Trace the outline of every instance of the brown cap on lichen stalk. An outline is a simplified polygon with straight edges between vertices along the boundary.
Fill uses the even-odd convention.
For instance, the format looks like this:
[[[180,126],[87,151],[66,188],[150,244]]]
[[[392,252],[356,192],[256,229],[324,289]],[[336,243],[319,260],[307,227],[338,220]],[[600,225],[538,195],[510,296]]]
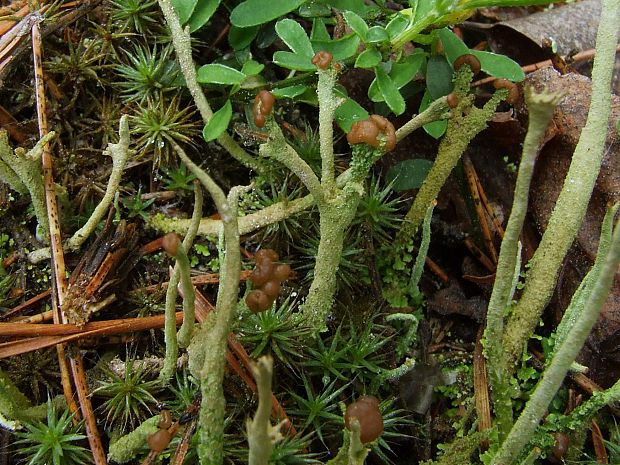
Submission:
[[[479,73],[481,69],[481,64],[477,57],[471,54],[465,54],[458,57],[454,62],[454,70],[458,70],[465,64],[469,65],[472,72],[475,75]]]
[[[518,86],[514,83],[506,79],[496,79],[493,84],[495,89],[504,89],[508,90],[508,95],[505,101],[510,104],[514,104],[519,100],[520,92]]]
[[[271,113],[274,104],[276,100],[272,93],[266,90],[261,90],[255,98],[254,103],[252,109],[254,122],[257,127],[262,128],[265,126],[267,116]]]
[[[351,422],[352,418],[356,418],[360,425],[360,439],[362,443],[368,443],[373,441],[380,437],[384,430],[383,419],[379,409],[379,400],[373,396],[362,396],[356,401],[348,405],[344,417],[345,427],[351,431]]]
[[[373,147],[378,148],[381,142],[378,136],[381,132],[385,138],[385,151],[388,152],[394,149],[396,145],[396,133],[394,127],[391,122],[382,116],[378,115],[371,115],[369,119],[353,123],[351,129],[347,135],[347,140],[350,145],[365,143]]]
[[[325,51],[319,51],[312,57],[311,63],[323,70],[327,69],[331,63],[333,59],[333,55],[329,52]]]

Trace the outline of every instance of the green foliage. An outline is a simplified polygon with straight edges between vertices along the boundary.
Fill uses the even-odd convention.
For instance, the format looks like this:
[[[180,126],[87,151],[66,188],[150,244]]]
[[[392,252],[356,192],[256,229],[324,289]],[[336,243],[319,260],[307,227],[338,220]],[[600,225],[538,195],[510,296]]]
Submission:
[[[210,141],[219,137],[227,128],[232,117],[232,105],[229,99],[217,112],[216,111],[209,122],[204,127],[202,134],[205,141]]]
[[[160,29],[161,23],[161,19],[156,0],[114,0],[109,3],[109,10],[111,19],[115,27],[121,32],[134,32],[141,34],[153,33],[153,29]]]
[[[99,381],[99,387],[93,391],[94,395],[105,398],[102,409],[105,413],[107,426],[124,432],[131,428],[135,428],[139,422],[143,421],[152,414],[151,406],[155,405],[157,401],[154,395],[160,388],[157,380],[146,380],[146,372],[137,364],[135,359],[129,358],[125,360],[124,372],[121,376],[107,366],[103,370],[107,379]]]
[[[137,45],[132,52],[125,52],[128,63],[121,63],[116,66],[117,81],[116,86],[121,90],[121,96],[125,102],[135,102],[143,105],[147,100],[156,101],[163,95],[176,90],[175,82],[180,74],[178,66],[172,55],[172,48],[168,45],[159,50],[156,44],[153,48]]]
[[[389,244],[392,238],[392,232],[399,227],[401,220],[398,210],[401,199],[392,195],[393,185],[389,183],[381,189],[379,178],[373,177],[368,181],[364,196],[361,199],[354,219],[351,225],[361,227],[361,233],[365,235],[369,234],[375,243],[381,246]]]
[[[237,27],[243,28],[266,23],[290,12],[294,10],[302,4],[305,0],[273,0],[266,3],[261,0],[245,0],[238,5],[231,13],[230,19],[232,24]]]
[[[14,444],[19,445],[18,454],[26,456],[27,465],[80,465],[86,463],[92,463],[92,456],[87,449],[78,444],[87,437],[79,433],[81,425],[73,426],[72,416],[67,409],[59,417],[52,401],[48,399],[47,404],[47,423],[37,422],[33,423],[25,422],[25,431],[19,431],[15,433],[18,439]]]
[[[238,330],[243,342],[248,343],[253,347],[250,355],[254,358],[270,353],[274,354],[280,361],[290,366],[294,365],[302,356],[303,341],[309,336],[311,329],[299,324],[293,313],[294,303],[289,298],[279,306],[275,305],[268,310],[254,314],[249,314],[241,320]]]
[[[162,169],[166,176],[163,180],[165,189],[177,191],[182,195],[186,194],[189,192],[193,192],[193,182],[196,178],[194,174],[187,169],[186,165],[181,162],[177,168],[164,168]]]
[[[153,101],[149,99],[143,104],[138,105],[131,119],[131,133],[138,137],[136,141],[138,156],[152,156],[154,167],[170,164],[173,151],[173,143],[189,145],[195,145],[194,139],[198,133],[197,126],[194,120],[194,112],[191,107],[187,106],[180,108],[180,100],[176,96],[169,102],[161,98]]]
[[[404,160],[394,165],[387,173],[387,180],[390,184],[393,190],[398,192],[413,189],[417,189],[421,186],[433,163],[432,161],[423,159],[411,159],[407,160]]]
[[[298,416],[303,422],[301,429],[305,432],[310,426],[324,445],[326,437],[342,427],[343,419],[341,415],[334,412],[338,412],[338,401],[340,396],[348,386],[346,384],[337,389],[336,380],[324,387],[317,393],[310,380],[303,374],[301,374],[302,381],[305,391],[305,395],[299,395],[293,391],[289,391],[289,395],[295,400],[296,406],[287,410],[291,415]]]
[[[127,211],[127,216],[130,218],[139,217],[145,220],[149,217],[148,216],[147,209],[154,203],[154,199],[143,200],[141,189],[140,187],[133,197],[126,197],[121,200],[122,205]]]

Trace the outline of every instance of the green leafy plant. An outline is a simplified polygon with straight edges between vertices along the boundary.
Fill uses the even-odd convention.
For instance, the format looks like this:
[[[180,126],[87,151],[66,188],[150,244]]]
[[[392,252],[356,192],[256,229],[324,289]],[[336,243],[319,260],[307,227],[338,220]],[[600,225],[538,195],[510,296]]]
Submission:
[[[25,431],[16,432],[17,440],[15,444],[19,446],[18,454],[26,456],[28,465],[48,464],[53,465],[77,465],[87,463],[92,463],[92,456],[87,449],[79,445],[87,436],[79,433],[82,424],[74,426],[71,413],[67,409],[59,416],[51,400],[47,401],[47,422],[24,423]]]
[[[158,29],[161,25],[160,14],[156,0],[148,0],[144,1],[138,0],[114,0],[109,3],[109,10],[111,19],[115,27],[121,32],[134,32],[144,35],[148,33],[152,33],[154,29]]]
[[[130,52],[125,52],[128,63],[119,64],[115,69],[117,77],[116,86],[121,90],[121,96],[125,102],[135,102],[142,105],[148,101],[155,101],[160,97],[171,92],[176,89],[175,81],[179,75],[179,69],[177,63],[171,58],[172,50],[170,46],[159,47],[155,45],[152,49],[144,46],[137,46]]]
[[[256,358],[267,353],[273,353],[280,361],[292,367],[302,356],[302,343],[310,333],[310,328],[300,325],[293,314],[294,302],[290,299],[265,311],[249,315],[242,319],[238,329],[243,341],[249,343],[253,346],[251,356]]]
[[[348,388],[346,384],[338,388],[336,384],[338,380],[335,380],[328,385],[323,387],[321,391],[317,393],[308,378],[302,374],[301,377],[305,392],[304,396],[299,395],[293,391],[289,391],[289,395],[295,400],[297,406],[288,410],[290,414],[298,416],[303,420],[303,424],[302,429],[305,430],[311,426],[313,430],[322,443],[325,444],[325,436],[334,433],[342,423],[342,416],[336,413],[338,410],[338,402],[339,396]]]
[[[121,202],[123,206],[127,209],[127,214],[129,218],[140,217],[146,219],[148,215],[146,210],[154,203],[154,199],[144,200],[142,196],[142,191],[140,187],[133,197],[128,198],[128,197],[122,199]]]
[[[93,391],[95,395],[106,399],[101,408],[105,412],[107,425],[125,432],[129,428],[135,428],[137,423],[146,419],[147,415],[152,414],[151,406],[155,405],[157,401],[154,395],[160,388],[156,380],[146,380],[146,373],[138,364],[136,367],[136,360],[128,357],[125,361],[124,373],[120,375],[109,368],[103,368],[104,374],[108,379],[99,381],[99,387]]]
[[[138,105],[130,122],[132,126],[131,132],[138,137],[136,141],[138,156],[152,155],[154,168],[170,164],[173,150],[172,142],[180,143],[191,146],[196,144],[193,139],[198,133],[195,123],[192,119],[193,113],[191,107],[180,108],[180,100],[176,96],[167,102],[162,98],[155,101],[147,100],[145,105]]]

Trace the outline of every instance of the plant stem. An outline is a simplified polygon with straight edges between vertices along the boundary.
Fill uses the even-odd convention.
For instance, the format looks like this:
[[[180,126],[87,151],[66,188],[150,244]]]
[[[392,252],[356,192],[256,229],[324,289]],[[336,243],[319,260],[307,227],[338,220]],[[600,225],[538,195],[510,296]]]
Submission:
[[[336,109],[343,100],[335,96],[333,89],[336,82],[337,73],[333,66],[329,66],[328,69],[318,69],[318,76],[317,93],[319,104],[319,131],[320,151],[322,163],[321,179],[321,183],[324,189],[328,192],[334,188],[334,171],[333,132],[333,122]]]
[[[202,188],[198,180],[194,180],[194,185],[195,201],[193,210],[191,227],[183,241],[181,250],[184,256],[182,258],[184,263],[179,267],[181,270],[181,282],[183,290],[183,307],[184,317],[183,322],[177,336],[180,347],[185,348],[189,346],[194,328],[195,324],[195,294],[189,270],[190,266],[188,257],[186,252],[190,250],[196,235],[202,215],[203,197]]]
[[[512,373],[515,368],[514,362],[521,354],[523,345],[534,331],[555,287],[557,275],[566,254],[572,244],[584,217],[600,168],[606,139],[611,102],[610,85],[615,57],[615,50],[620,24],[620,0],[603,0],[601,18],[597,35],[596,54],[592,75],[592,97],[586,125],[583,129],[561,192],[538,248],[531,261],[531,266],[521,298],[515,306],[506,326],[503,343],[505,354],[505,370]]]
[[[129,157],[130,134],[127,119],[127,115],[123,115],[120,120],[119,125],[119,142],[116,144],[109,143],[104,153],[109,155],[112,159],[113,165],[104,196],[96,207],[87,221],[82,228],[75,232],[73,236],[67,241],[66,245],[69,250],[78,250],[85,240],[89,237],[106,214],[110,205],[118,191],[124,169]]]
[[[510,394],[509,373],[504,372],[502,340],[504,328],[504,313],[512,297],[512,287],[518,259],[519,237],[527,211],[530,184],[538,152],[547,127],[553,115],[554,108],[563,96],[545,93],[537,94],[529,86],[525,91],[525,98],[529,112],[529,120],[528,131],[523,144],[523,152],[515,188],[513,205],[501,246],[494,285],[487,312],[486,345],[486,356],[488,360],[489,374],[493,397],[493,404],[500,440],[504,440],[512,425],[512,402]]]
[[[225,249],[215,312],[196,331],[189,349],[190,359],[190,369],[200,382],[202,398],[199,419],[201,434],[198,456],[201,464],[221,465],[223,461],[225,400],[223,389],[224,370],[226,361],[227,340],[237,303],[241,262],[237,211],[238,195],[243,188],[231,188],[228,198],[207,173],[200,168],[175,143],[174,148],[181,159],[209,192],[213,199],[222,220]]]
[[[197,232],[202,213],[203,196],[200,185],[194,183],[195,201],[190,226],[181,245],[179,244],[175,265],[166,290],[165,311],[165,351],[164,364],[158,377],[161,383],[168,383],[176,370],[179,344],[183,347],[189,346],[191,333],[195,322],[194,291],[190,276],[190,266],[186,251],[191,248]],[[183,288],[183,296],[184,315],[182,327],[177,335],[176,314],[176,303],[179,280],[181,280]],[[177,153],[181,152],[186,156],[182,149],[176,143],[174,147]]]
[[[607,297],[620,262],[620,221],[618,221],[614,231],[611,248],[606,257],[597,257],[597,260],[604,260],[604,264],[598,280],[588,297],[584,312],[571,329],[566,339],[557,350],[551,362],[544,372],[541,380],[526,405],[523,411],[493,460],[491,465],[510,465],[517,459],[532,436],[550,403],[560,387],[572,363],[575,359],[598,318],[601,309]]]
[[[189,28],[183,29],[181,25],[177,14],[170,0],[158,0],[161,9],[171,32],[173,43],[179,64],[189,90],[200,113],[204,123],[206,125],[214,114],[197,80],[196,70],[191,51],[191,38],[189,32]],[[265,172],[266,168],[262,162],[256,159],[249,154],[225,131],[217,139],[218,143],[234,158],[243,164],[259,173]]]
[[[436,121],[450,118],[450,109],[447,103],[447,97],[441,97],[434,101],[421,113],[417,115],[398,129],[396,132],[397,141],[399,142],[413,132],[426,124]]]
[[[440,144],[436,160],[416,196],[413,204],[407,214],[396,237],[394,253],[410,239],[419,227],[430,204],[437,196],[452,170],[473,138],[486,127],[487,122],[492,116],[500,102],[506,95],[504,90],[496,91],[482,109],[476,108],[472,103],[472,97],[468,95],[469,87],[473,76],[469,67],[463,66],[457,73],[455,77],[455,92],[458,97],[459,103],[448,123],[447,131]]]
[[[268,465],[272,450],[272,435],[273,429],[270,422],[270,417],[272,406],[272,392],[273,360],[271,356],[263,356],[251,367],[255,378],[258,391],[258,407],[255,415],[253,419],[247,421],[246,426],[248,436],[249,454],[249,465]]]

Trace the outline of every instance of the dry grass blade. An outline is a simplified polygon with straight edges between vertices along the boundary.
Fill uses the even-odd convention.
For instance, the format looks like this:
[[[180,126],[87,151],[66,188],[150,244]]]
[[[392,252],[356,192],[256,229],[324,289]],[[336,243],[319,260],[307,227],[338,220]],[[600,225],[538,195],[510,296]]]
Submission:
[[[5,313],[0,317],[0,321],[5,320],[18,315],[24,311],[31,306],[36,304],[43,300],[47,299],[51,294],[51,290],[47,290],[42,292],[23,303],[18,305]]]
[[[593,445],[594,450],[598,464],[609,464],[609,459],[605,445],[603,435],[596,421],[592,419],[591,424],[591,434]]]
[[[492,423],[490,406],[489,387],[486,366],[486,361],[483,352],[482,339],[485,327],[481,326],[477,335],[473,361],[473,371],[475,404],[478,420],[478,427],[479,431],[484,431],[492,428]],[[481,447],[486,450],[489,445],[488,440],[481,441]]]
[[[468,185],[471,194],[481,230],[484,242],[494,264],[497,264],[498,256],[495,246],[492,239],[485,209],[484,210],[478,189],[477,176],[473,165],[468,155],[464,153],[462,157],[463,167],[465,172]]]
[[[195,430],[196,424],[196,420],[192,420],[187,426],[184,432],[183,437],[177,448],[177,449],[173,458],[171,461],[171,465],[183,465],[184,460],[189,449],[190,444],[192,436]]]
[[[0,325],[22,326],[27,327],[22,331],[14,329],[8,330],[9,326],[4,326],[8,331],[19,332],[22,336],[29,331],[45,335],[0,344],[0,359],[43,348],[49,347],[58,344],[71,342],[90,337],[115,335],[136,332],[163,327],[164,321],[163,315],[149,317],[115,320],[88,323],[81,329],[74,325],[67,324],[49,325],[31,325],[20,323],[0,323]],[[181,311],[176,314],[176,323],[181,324],[183,316]],[[0,334],[3,334],[1,328]]]

